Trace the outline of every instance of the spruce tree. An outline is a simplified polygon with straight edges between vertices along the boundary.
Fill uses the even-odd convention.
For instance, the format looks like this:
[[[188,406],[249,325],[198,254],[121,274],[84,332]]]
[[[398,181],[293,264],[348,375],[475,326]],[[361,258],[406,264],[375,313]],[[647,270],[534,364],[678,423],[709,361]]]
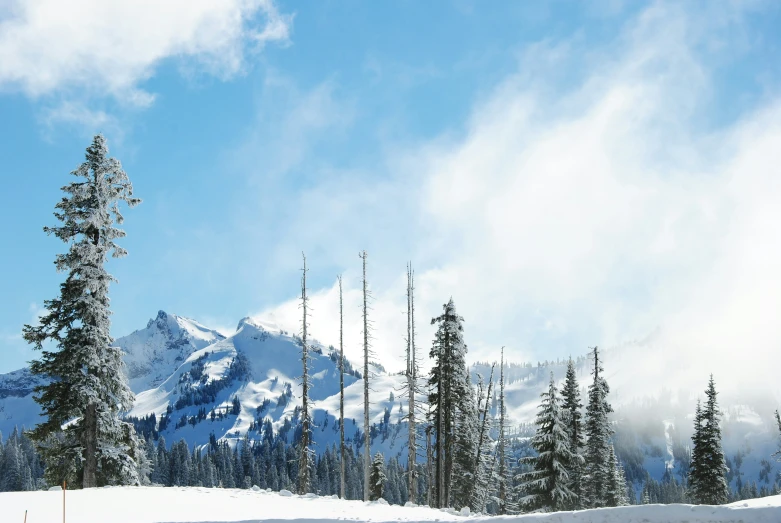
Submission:
[[[718,505],[729,502],[729,489],[726,479],[727,468],[721,444],[721,432],[719,424],[720,413],[718,407],[714,380],[712,374],[706,391],[707,400],[704,407],[700,409],[699,418],[695,417],[695,431],[693,438],[692,464],[689,475],[690,492],[695,503],[700,504]]]
[[[34,399],[41,405],[44,421],[31,432],[46,464],[46,480],[56,485],[67,479],[72,484],[80,476],[84,488],[108,484],[137,482],[136,459],[138,441],[132,425],[121,421],[120,413],[132,407],[133,397],[124,372],[120,348],[112,346],[114,340],[110,334],[109,284],[115,279],[104,268],[109,256],[120,258],[128,253],[114,242],[126,234],[114,225],[124,222],[117,205],[122,201],[131,207],[141,202],[133,194],[132,185],[118,160],[109,157],[105,138],[98,134],[86,151],[86,161],[71,173],[79,179],[61,188],[67,194],[56,205],[55,216],[62,226],[43,228],[70,246],[67,253],[56,255],[55,265],[58,271],[68,273],[61,286],[59,297],[44,302],[47,311],[35,326],[24,325],[24,339],[42,353],[41,358],[31,362],[31,373],[47,378],[47,384],[36,386]],[[44,350],[43,343],[50,340],[55,344],[56,350]]]
[[[536,419],[537,430],[530,444],[537,452],[537,456],[522,458],[520,462],[532,465],[534,470],[520,475],[522,497],[520,507],[530,510],[558,511],[571,506],[575,496],[570,487],[569,471],[573,469],[574,463],[582,458],[570,450],[570,438],[562,411],[554,378],[551,371],[548,391],[541,394],[542,399]]]
[[[465,377],[465,392],[458,402],[456,414],[453,474],[452,480],[453,484],[452,491],[452,506],[457,509],[471,505],[476,484],[478,479],[475,458],[478,452],[478,417],[476,401],[468,372]]]
[[[775,412],[775,418],[777,426],[778,426],[779,436],[781,438],[781,415],[777,409]],[[779,441],[779,450],[772,455],[779,461],[781,461],[781,439]]]
[[[435,361],[428,379],[429,390],[430,420],[433,426],[436,449],[434,466],[435,470],[435,484],[433,489],[434,507],[446,507],[451,499],[450,495],[455,437],[455,415],[459,402],[463,400],[466,393],[466,368],[465,357],[467,349],[463,339],[463,318],[457,314],[452,298],[443,307],[443,314],[431,320],[432,325],[439,324],[429,356]]]
[[[612,472],[608,486],[606,490],[606,506],[614,507],[619,506],[624,506],[628,505],[626,480],[623,468],[615,453],[614,445],[610,445],[609,451],[608,466]]]
[[[385,483],[386,481],[385,464],[383,455],[378,451],[375,455],[371,464],[371,470],[369,488],[369,497],[371,501],[375,501],[383,497]]]
[[[594,366],[592,370],[593,381],[588,390],[588,403],[586,411],[585,431],[587,438],[585,450],[585,474],[584,495],[586,506],[595,507],[602,507],[607,505],[607,491],[613,476],[613,471],[609,466],[609,452],[612,430],[607,415],[613,411],[607,400],[609,387],[602,374],[604,370],[600,362],[598,349],[596,345],[592,350]]]
[[[577,381],[575,365],[570,357],[568,363],[565,384],[562,390],[562,413],[566,424],[570,442],[569,443],[570,451],[581,458],[573,460],[572,467],[568,472],[569,476],[569,488],[575,496],[570,507],[575,510],[583,508],[582,498],[583,494],[582,478],[584,461],[582,451],[584,444],[582,415],[581,411],[582,407],[579,385]]]

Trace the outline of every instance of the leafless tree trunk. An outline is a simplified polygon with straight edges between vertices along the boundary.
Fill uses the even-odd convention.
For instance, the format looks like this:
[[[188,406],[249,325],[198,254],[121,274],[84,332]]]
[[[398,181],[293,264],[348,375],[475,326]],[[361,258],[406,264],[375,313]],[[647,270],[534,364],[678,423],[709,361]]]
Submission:
[[[343,335],[343,306],[342,283],[341,275],[338,277],[339,287],[340,332],[340,360],[339,364],[340,372],[340,498],[345,500],[346,488],[346,465],[345,461],[346,457],[345,447],[344,424],[344,358]]]
[[[370,472],[371,464],[370,441],[369,378],[369,344],[368,321],[366,266],[366,261],[367,255],[366,251],[362,251],[359,255],[363,262],[363,325],[364,347],[364,441],[364,501],[369,501],[370,489]]]
[[[417,369],[414,334],[414,277],[410,263],[407,273],[408,278],[407,287],[408,310],[407,343],[407,378],[408,400],[408,485],[409,499],[414,502],[417,498],[417,486],[415,469],[417,450],[415,408],[415,390],[417,386]]]
[[[506,469],[505,450],[505,415],[504,392],[504,374],[503,351],[504,347],[502,347],[501,355],[500,376],[500,386],[499,409],[500,418],[499,427],[498,457],[499,465],[499,515],[506,514],[507,491],[506,478],[507,473]]]
[[[306,295],[306,259],[302,252],[303,260],[301,295],[301,302],[303,311],[302,322],[302,365],[303,369],[302,382],[302,410],[301,414],[302,428],[302,435],[300,443],[299,466],[299,493],[304,494],[308,493],[310,488],[310,454],[311,422],[309,412],[308,398],[310,382],[309,384],[308,368],[309,358],[307,342],[307,309],[308,299]]]

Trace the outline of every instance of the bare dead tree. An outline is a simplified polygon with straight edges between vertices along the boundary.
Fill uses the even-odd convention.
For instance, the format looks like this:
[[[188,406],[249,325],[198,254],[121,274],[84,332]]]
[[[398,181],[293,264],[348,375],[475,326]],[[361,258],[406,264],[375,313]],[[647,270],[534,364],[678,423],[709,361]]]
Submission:
[[[504,391],[504,364],[503,355],[504,347],[502,347],[501,353],[500,376],[499,417],[500,415],[499,426],[499,436],[497,452],[499,464],[499,515],[506,514],[507,494],[507,472],[505,452],[505,414]]]
[[[301,414],[302,432],[299,454],[299,494],[307,494],[310,489],[310,472],[312,460],[311,437],[311,423],[309,407],[309,393],[310,383],[308,370],[310,359],[307,342],[308,310],[308,299],[306,293],[306,258],[302,252],[303,264],[301,286],[302,328],[301,348],[302,360],[302,410]]]
[[[344,358],[343,335],[343,299],[342,278],[340,274],[338,277],[339,289],[340,336],[340,359],[339,363],[340,375],[340,498],[345,500],[346,494],[346,455],[344,425]]]
[[[370,489],[370,470],[371,466],[370,437],[369,368],[369,343],[368,320],[366,266],[367,254],[365,250],[358,254],[363,263],[363,321],[364,355],[364,445],[364,501],[369,501]]]

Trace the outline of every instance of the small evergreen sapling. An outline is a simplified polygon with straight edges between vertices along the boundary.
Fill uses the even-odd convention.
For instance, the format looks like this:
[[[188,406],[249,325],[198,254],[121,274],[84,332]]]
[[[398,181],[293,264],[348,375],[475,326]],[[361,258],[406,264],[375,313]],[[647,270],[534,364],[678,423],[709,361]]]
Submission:
[[[371,464],[371,468],[369,492],[370,500],[375,501],[383,497],[385,483],[387,479],[385,471],[385,463],[383,455],[378,451],[375,455]]]

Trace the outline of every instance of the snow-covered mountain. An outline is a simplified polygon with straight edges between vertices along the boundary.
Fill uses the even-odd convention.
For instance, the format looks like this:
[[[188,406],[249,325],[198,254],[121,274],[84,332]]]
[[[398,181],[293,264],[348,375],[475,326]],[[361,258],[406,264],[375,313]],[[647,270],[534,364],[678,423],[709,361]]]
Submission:
[[[265,423],[292,442],[300,396],[300,339],[272,323],[246,318],[239,322],[235,333],[227,337],[194,321],[161,311],[143,328],[115,341],[123,349],[130,384],[137,400],[129,416],[141,419],[154,415],[154,424],[169,443],[183,439],[191,445],[207,445],[211,436],[234,443],[246,434],[252,439],[261,439]],[[693,391],[674,390],[663,381],[640,397],[631,385],[646,374],[647,369],[636,364],[649,349],[643,343],[605,351],[605,366],[611,389],[610,400],[615,409],[616,447],[631,480],[640,481],[647,470],[654,478],[685,473],[695,396],[705,385]],[[731,464],[730,479],[733,488],[740,482],[774,480],[778,465],[769,460],[778,443],[772,417],[774,398],[731,394],[720,396],[723,418],[724,450]],[[551,373],[562,382],[567,367],[563,361],[507,364],[505,394],[511,434],[521,446],[531,432],[536,410]],[[400,420],[406,413],[406,402],[401,399],[404,377],[372,365],[371,390],[372,452],[382,451],[387,458],[397,456],[404,461],[406,453],[404,425]],[[311,365],[313,414],[316,425],[313,436],[318,451],[338,442],[339,378],[336,355],[320,342],[310,340],[313,351]],[[32,399],[32,387],[41,382],[25,368],[0,376],[0,431],[8,435],[15,426],[32,426],[37,422],[39,409]],[[363,386],[360,373],[348,363],[345,407],[346,437],[360,446],[363,412]],[[584,401],[589,378],[589,360],[581,355],[576,364]],[[490,363],[477,363],[471,367],[474,384],[479,373],[487,381],[491,370]],[[498,367],[493,375],[495,384],[498,379]]]
[[[222,334],[207,328],[193,320],[159,311],[156,318],[149,320],[146,327],[116,340],[116,344],[125,352],[124,359],[131,389],[135,392],[143,391],[157,386],[165,380],[193,353],[225,338]]]

